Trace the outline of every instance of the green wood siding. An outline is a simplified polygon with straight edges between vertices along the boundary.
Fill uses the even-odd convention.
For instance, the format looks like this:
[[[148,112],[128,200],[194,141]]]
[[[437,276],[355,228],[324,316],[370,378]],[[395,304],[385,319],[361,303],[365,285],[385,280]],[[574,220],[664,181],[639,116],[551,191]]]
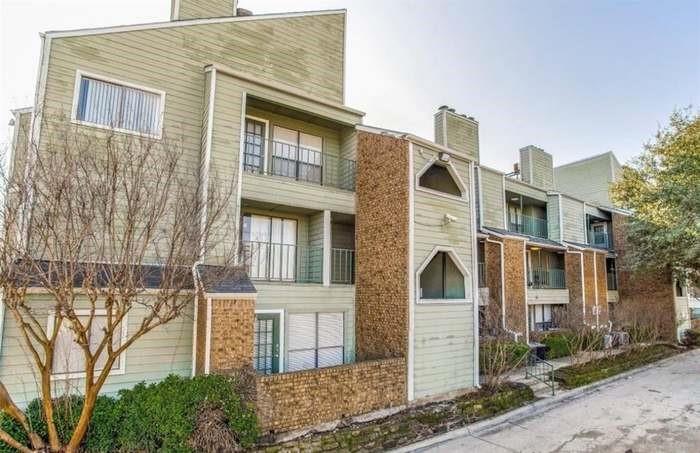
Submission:
[[[354,285],[332,285],[327,287],[317,284],[292,284],[256,282],[257,296],[256,309],[283,309],[286,313],[341,312],[345,313],[345,362],[354,362],[355,352],[354,301],[355,289]],[[290,344],[286,338],[284,344]],[[287,325],[284,332],[288,332]]]
[[[578,198],[605,206],[613,206],[609,193],[610,184],[617,178],[621,169],[619,164],[613,154],[609,152],[598,156],[554,168],[556,189],[572,195]]]
[[[473,386],[473,306],[471,303],[443,305],[415,303],[414,371],[415,397],[421,397]],[[435,246],[453,247],[466,268],[472,270],[472,237],[471,222],[475,221],[471,215],[470,202],[455,200],[416,189],[414,193],[414,273],[423,264]],[[414,150],[414,175],[418,174],[430,159],[437,155],[437,151],[415,145]],[[468,162],[453,158],[453,163],[467,188],[471,182]],[[443,226],[444,214],[451,214],[458,219],[454,222]],[[472,282],[469,274],[465,291],[468,298],[472,298]],[[416,288],[419,288],[419,279],[416,275]]]
[[[191,375],[192,353],[193,307],[189,306],[181,317],[164,326],[158,327],[135,342],[125,353],[125,374],[109,376],[103,388],[103,394],[115,395],[120,389],[132,387],[142,381],[150,383],[158,381],[173,373],[185,376]],[[16,403],[23,406],[38,396],[38,376],[35,375],[29,351],[25,345],[17,325],[8,312],[5,316],[4,336],[0,353],[0,379],[5,385]],[[49,295],[28,295],[29,304],[34,305],[40,323],[46,328],[48,317],[47,306],[52,302]],[[136,305],[129,314],[127,335],[136,330],[146,312]],[[57,381],[55,388],[62,391],[64,382],[73,390],[82,388],[81,380]],[[87,304],[77,306],[87,308]]]
[[[558,195],[548,195],[547,208],[548,234],[548,238],[555,241],[560,241],[561,237],[559,217],[559,199]]]
[[[234,15],[235,0],[178,0],[179,8],[178,20],[183,20],[203,18],[212,18],[230,16]]]
[[[583,203],[569,197],[562,195],[561,199],[563,215],[563,239],[566,241],[571,241],[581,243],[585,243],[584,208]]]
[[[516,193],[521,194],[534,199],[542,201],[547,201],[547,195],[545,190],[542,190],[517,180],[510,178],[506,178],[505,183],[507,191],[511,191]]]
[[[505,210],[504,205],[503,176],[501,173],[481,167],[481,177],[480,186],[483,217],[483,225],[499,228],[505,228],[504,223],[504,214]]]
[[[535,146],[530,145],[520,149],[520,158],[521,172],[523,181],[543,189],[550,190],[554,187],[553,176],[553,160],[551,154],[547,153],[543,150]]]

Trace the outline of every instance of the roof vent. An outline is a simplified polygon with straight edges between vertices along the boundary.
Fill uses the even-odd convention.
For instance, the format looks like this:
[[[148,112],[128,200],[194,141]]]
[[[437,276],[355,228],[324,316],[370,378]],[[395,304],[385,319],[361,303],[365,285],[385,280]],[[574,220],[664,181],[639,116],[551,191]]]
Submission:
[[[236,11],[236,15],[239,16],[252,16],[253,14],[254,13],[250,10],[242,8],[237,8]]]

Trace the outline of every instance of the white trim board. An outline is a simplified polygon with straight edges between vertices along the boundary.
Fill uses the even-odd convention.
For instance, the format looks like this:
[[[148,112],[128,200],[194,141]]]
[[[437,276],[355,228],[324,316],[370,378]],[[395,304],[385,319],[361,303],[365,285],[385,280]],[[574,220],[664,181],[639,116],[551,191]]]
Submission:
[[[341,14],[347,14],[347,10],[343,9],[338,9],[334,10],[327,10],[299,12],[264,14],[249,16],[239,16],[199,19],[195,19],[161,22],[106,27],[65,30],[48,31],[44,34],[50,38],[56,38],[73,37],[126,32],[144,30],[148,30],[212,24],[242,22],[292,18]]]
[[[414,158],[414,144],[408,141],[408,182],[409,186],[408,197],[408,264],[408,301],[409,307],[408,330],[407,383],[407,399],[409,402],[414,400],[415,396],[415,378],[414,374],[415,370],[415,301],[415,281],[414,266],[415,254],[414,250],[415,244],[415,206],[413,156]]]
[[[465,184],[451,160],[445,161],[441,160],[438,156],[432,156],[415,176],[415,182],[414,187],[419,190],[436,195],[459,201],[467,202],[470,198]],[[457,196],[449,194],[433,189],[425,187],[420,185],[420,177],[434,165],[438,165],[446,169],[456,184],[461,193],[461,196]],[[450,157],[448,153],[448,158]]]

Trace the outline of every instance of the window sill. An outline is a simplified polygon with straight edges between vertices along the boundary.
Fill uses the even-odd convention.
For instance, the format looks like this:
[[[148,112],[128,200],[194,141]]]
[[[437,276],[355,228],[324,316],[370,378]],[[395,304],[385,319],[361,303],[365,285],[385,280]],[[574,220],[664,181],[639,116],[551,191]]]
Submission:
[[[423,305],[465,305],[471,303],[471,300],[467,299],[418,299],[416,303]]]
[[[157,134],[149,134],[122,128],[116,128],[95,123],[73,119],[71,121],[72,124],[104,130],[118,133],[131,135],[143,138],[147,138],[159,140],[162,138],[162,132]]]

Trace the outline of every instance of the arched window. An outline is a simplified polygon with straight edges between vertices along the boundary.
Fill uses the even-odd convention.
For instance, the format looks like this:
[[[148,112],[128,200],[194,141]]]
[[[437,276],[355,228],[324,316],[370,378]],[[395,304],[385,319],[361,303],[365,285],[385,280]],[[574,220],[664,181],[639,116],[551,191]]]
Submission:
[[[463,274],[448,252],[441,251],[436,253],[420,275],[420,299],[466,299],[465,282],[465,278]]]

